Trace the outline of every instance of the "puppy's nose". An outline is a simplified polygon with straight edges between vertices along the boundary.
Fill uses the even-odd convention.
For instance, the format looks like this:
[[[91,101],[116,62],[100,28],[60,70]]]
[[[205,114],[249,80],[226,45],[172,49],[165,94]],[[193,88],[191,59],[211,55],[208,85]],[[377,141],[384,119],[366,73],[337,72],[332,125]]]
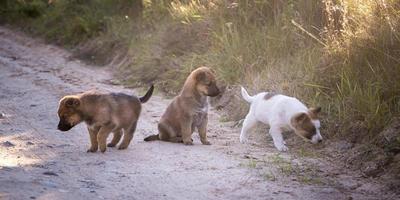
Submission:
[[[322,142],[322,139],[318,139],[317,142],[320,143]]]

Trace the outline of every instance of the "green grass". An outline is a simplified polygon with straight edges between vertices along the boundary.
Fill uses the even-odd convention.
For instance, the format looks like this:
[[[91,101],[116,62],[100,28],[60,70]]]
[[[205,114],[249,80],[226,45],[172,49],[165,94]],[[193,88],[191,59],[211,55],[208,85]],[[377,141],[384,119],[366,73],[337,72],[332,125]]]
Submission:
[[[312,151],[311,152],[308,148],[307,150],[303,145],[303,147],[299,147],[301,148],[297,151],[297,155],[301,158],[317,158],[318,156],[318,154],[316,152]]]
[[[277,179],[277,177],[271,172],[265,172],[261,175],[263,176],[265,180],[272,181],[276,181]]]
[[[45,0],[21,0],[15,1],[7,0],[5,3],[5,10],[2,14],[3,21],[22,25],[27,29],[36,34],[40,34],[50,41],[71,47],[103,34],[108,35],[107,39],[112,40],[129,41],[133,35],[127,33],[133,27],[138,16],[141,12],[140,5],[132,0],[118,0],[117,2],[112,0],[57,0],[52,2]]]
[[[247,167],[245,168],[255,169],[257,166],[257,160],[253,158],[250,157],[247,162],[243,162],[239,164],[241,167]]]
[[[262,173],[265,179],[273,181],[277,180],[279,177],[282,178],[284,177],[294,179],[301,183],[308,184],[324,184],[323,180],[319,175],[318,177],[317,167],[309,164],[305,164],[304,160],[299,163],[293,161],[292,158],[285,158],[279,154],[275,154],[264,159],[264,164],[267,166],[264,172]]]
[[[293,166],[292,162],[280,156],[280,154],[276,154],[270,158],[270,162],[279,169],[280,173],[286,176],[290,176],[291,175],[296,171],[295,166]]]
[[[251,168],[256,168],[257,164],[257,161],[252,158],[249,159],[248,167]]]

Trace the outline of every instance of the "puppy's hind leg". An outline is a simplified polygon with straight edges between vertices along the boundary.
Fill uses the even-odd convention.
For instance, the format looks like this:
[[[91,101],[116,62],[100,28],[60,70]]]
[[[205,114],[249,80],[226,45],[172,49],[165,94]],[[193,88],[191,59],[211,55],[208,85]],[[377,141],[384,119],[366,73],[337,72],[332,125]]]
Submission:
[[[126,149],[129,145],[134,135],[135,129],[136,131],[137,121],[136,121],[126,130],[124,130],[124,136],[122,141],[118,148],[119,150]]]
[[[120,129],[116,130],[113,133],[113,138],[111,142],[107,144],[107,147],[115,147],[118,143],[120,140],[122,136],[122,130]]]
[[[243,143],[243,144],[248,142],[248,132],[257,122],[256,118],[254,117],[252,113],[248,113],[246,116],[245,120],[244,120],[240,136],[240,142]]]
[[[181,143],[183,142],[182,137],[176,136],[176,132],[175,134],[173,130],[168,124],[160,123],[158,124],[159,136],[160,140],[165,141],[176,143]]]
[[[281,128],[278,126],[271,126],[269,131],[273,139],[274,145],[279,151],[287,151],[288,149],[285,144],[285,140],[284,142],[283,137],[281,132]]]
[[[106,150],[106,141],[109,134],[115,127],[114,125],[105,125],[107,126],[102,126],[99,131],[97,135],[97,139],[99,146],[101,152],[104,153]]]

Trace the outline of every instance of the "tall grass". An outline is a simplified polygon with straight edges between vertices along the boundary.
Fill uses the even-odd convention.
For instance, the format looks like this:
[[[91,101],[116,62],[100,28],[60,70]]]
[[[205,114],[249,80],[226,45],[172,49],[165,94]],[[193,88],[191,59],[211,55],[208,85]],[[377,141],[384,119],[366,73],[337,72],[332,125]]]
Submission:
[[[193,1],[186,8],[192,10],[185,10],[184,14],[191,13],[202,18],[212,20],[213,26],[211,33],[213,37],[212,45],[206,53],[194,56],[194,63],[205,64],[217,69],[219,77],[227,84],[240,84],[247,85],[255,91],[266,90],[275,90],[301,98],[309,104],[319,104],[324,107],[328,124],[342,127],[341,132],[355,121],[362,122],[370,131],[371,135],[381,130],[394,116],[399,116],[400,84],[400,43],[399,39],[400,7],[400,1],[375,1],[371,0],[363,1],[352,0],[336,1],[329,0],[321,1],[249,1],[213,1],[214,7],[211,11],[201,12],[205,5],[198,5],[200,1]],[[178,12],[173,3],[171,8]],[[297,25],[292,25],[294,20]],[[192,7],[197,4],[197,8]]]
[[[156,81],[165,92],[173,94],[177,92],[190,70],[200,65],[207,65],[216,69],[219,78],[227,85],[243,84],[254,92],[265,90],[273,90],[298,97],[310,105],[322,105],[325,113],[325,123],[330,127],[341,127],[341,133],[354,122],[365,124],[372,136],[379,131],[395,116],[400,116],[400,0],[324,0],[320,1],[300,0],[283,1],[279,0],[260,1],[248,0],[233,1],[229,0],[146,0],[142,1],[128,0],[70,0],[57,0],[50,4],[44,0],[21,1],[6,1],[6,9],[1,12],[6,21],[15,21],[27,19],[29,28],[53,41],[72,46],[89,41],[98,41],[100,47],[106,47],[102,57],[107,57],[107,52],[114,51],[113,46],[124,47],[129,59],[121,69],[125,74],[133,74],[123,78],[136,85]],[[333,135],[337,133],[326,131]]]
[[[342,121],[350,122],[356,120],[364,122],[372,134],[382,129],[390,120],[394,116],[399,116],[400,78],[400,60],[398,59],[400,55],[400,42],[399,27],[400,19],[399,15],[400,1],[364,1],[362,2],[349,0],[337,5],[341,7],[340,19],[329,19],[334,21],[325,28],[332,31],[336,29],[336,34],[331,36],[326,36],[330,45],[327,51],[334,58],[333,60],[338,64],[331,66],[337,70],[330,70],[339,75],[336,77],[332,76],[324,77],[334,79],[326,82],[330,84],[335,83],[337,87],[333,90],[334,94],[330,96],[332,103],[336,109],[335,115]],[[331,25],[335,23],[340,23],[340,29]]]
[[[2,21],[16,23],[36,34],[43,36],[50,41],[55,42],[59,44],[73,46],[98,36],[104,33],[113,31],[116,37],[122,36],[120,33],[108,28],[115,28],[117,24],[123,24],[126,29],[118,31],[126,32],[130,26],[131,28],[135,18],[140,15],[143,8],[141,1],[131,0],[75,0],[57,0],[53,1],[43,0],[19,0],[15,1],[7,0],[4,3],[4,9],[1,16]],[[118,40],[125,40],[127,36],[124,36]]]

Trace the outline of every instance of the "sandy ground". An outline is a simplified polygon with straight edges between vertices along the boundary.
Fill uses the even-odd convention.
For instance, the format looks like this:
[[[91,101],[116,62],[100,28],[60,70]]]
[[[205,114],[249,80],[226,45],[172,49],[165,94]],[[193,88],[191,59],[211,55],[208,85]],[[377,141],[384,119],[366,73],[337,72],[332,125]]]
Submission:
[[[250,145],[243,145],[238,142],[240,128],[228,122],[221,122],[217,111],[211,109],[208,136],[212,146],[201,145],[198,136],[194,134],[195,145],[191,146],[161,142],[143,142],[143,137],[156,132],[157,121],[170,100],[155,95],[145,104],[134,139],[127,150],[107,149],[106,153],[86,153],[89,143],[89,137],[85,125],[81,124],[68,132],[61,132],[55,129],[59,119],[56,113],[59,99],[64,95],[80,92],[91,89],[143,95],[143,91],[136,91],[112,84],[111,69],[85,65],[77,60],[73,60],[67,51],[2,27],[0,27],[0,113],[0,192],[0,199],[198,199],[366,199],[395,199],[400,197],[388,191],[376,180],[363,178],[355,172],[347,171],[337,166],[334,160],[323,158],[312,153],[314,146],[307,144],[296,149],[301,153],[280,153],[274,149],[269,136],[261,135],[261,139],[253,138],[254,143]],[[289,149],[296,144],[289,142]]]

